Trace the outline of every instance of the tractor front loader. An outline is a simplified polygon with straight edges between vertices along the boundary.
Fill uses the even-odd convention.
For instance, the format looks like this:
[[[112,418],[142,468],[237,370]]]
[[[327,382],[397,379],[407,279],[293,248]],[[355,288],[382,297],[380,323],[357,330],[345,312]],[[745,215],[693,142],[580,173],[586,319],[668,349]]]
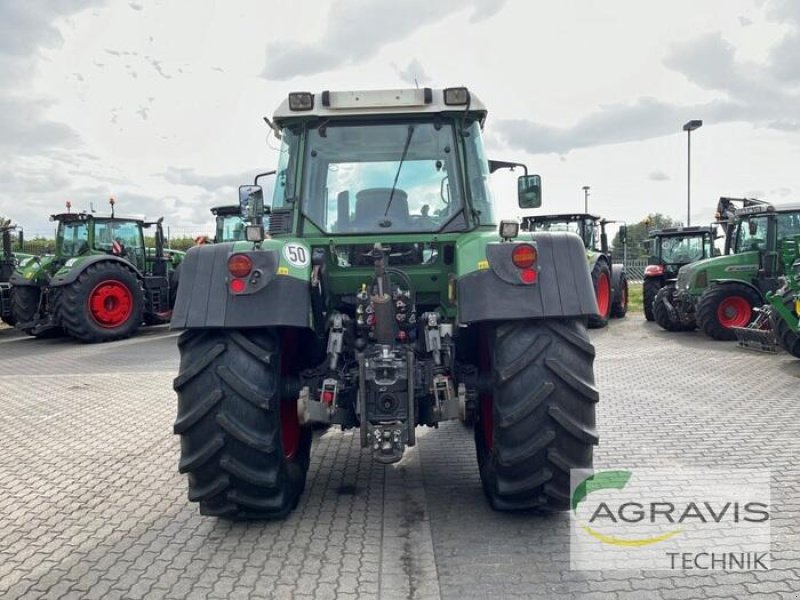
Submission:
[[[166,256],[161,218],[155,222],[115,217],[113,198],[111,217],[98,217],[93,214],[68,212],[54,215],[50,219],[58,223],[55,254],[41,257],[32,257],[21,261],[11,278],[11,304],[16,327],[30,335],[41,336],[61,331],[82,342],[101,342],[128,337],[135,333],[143,323],[153,324],[166,322],[169,317],[177,285],[174,268],[181,258],[179,252]],[[154,249],[145,248],[143,230],[152,226],[156,228]]]
[[[396,463],[416,441],[416,429],[473,414],[475,445],[484,494],[496,510],[538,509],[546,511],[568,510],[571,468],[590,468],[596,442],[594,350],[584,323],[597,309],[582,240],[572,233],[520,232],[518,222],[498,220],[481,136],[487,112],[480,100],[466,88],[291,93],[268,123],[282,143],[273,198],[266,200],[260,185],[241,186],[239,202],[246,217],[245,241],[196,246],[187,251],[171,326],[179,331],[180,368],[173,385],[179,400],[174,430],[181,438],[180,472],[188,475],[188,497],[203,514],[232,519],[284,518],[297,504],[306,482],[314,423],[355,431],[362,447],[380,464]],[[541,180],[537,174],[518,178],[518,204],[533,209],[541,204]],[[268,218],[268,237],[260,224]]]

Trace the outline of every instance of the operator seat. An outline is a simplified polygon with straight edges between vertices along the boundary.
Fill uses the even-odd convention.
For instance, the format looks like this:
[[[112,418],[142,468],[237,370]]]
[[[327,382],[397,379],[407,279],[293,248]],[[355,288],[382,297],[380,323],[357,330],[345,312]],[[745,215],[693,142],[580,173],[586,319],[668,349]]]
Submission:
[[[407,193],[400,189],[395,189],[392,196],[390,188],[370,188],[359,191],[356,195],[355,213],[350,226],[351,232],[373,232],[406,230],[409,222],[409,213]],[[391,222],[391,227],[383,228],[378,224],[386,218]],[[383,217],[391,194],[392,200],[388,213]]]

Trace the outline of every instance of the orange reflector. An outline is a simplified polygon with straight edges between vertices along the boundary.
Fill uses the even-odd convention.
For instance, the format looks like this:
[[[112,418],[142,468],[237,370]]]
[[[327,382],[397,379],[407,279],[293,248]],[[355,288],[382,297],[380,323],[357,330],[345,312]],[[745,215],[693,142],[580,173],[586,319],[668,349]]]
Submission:
[[[240,293],[244,291],[246,287],[246,282],[242,279],[232,279],[230,283],[230,290],[234,293]]]
[[[235,277],[241,278],[246,277],[250,274],[253,266],[252,261],[249,256],[242,254],[233,254],[228,260],[228,271]]]
[[[531,267],[537,259],[537,253],[536,248],[529,244],[517,244],[512,253],[512,261],[516,267],[523,269],[527,269]]]
[[[526,284],[532,284],[536,282],[537,278],[537,271],[533,269],[524,269],[520,272],[521,280]]]

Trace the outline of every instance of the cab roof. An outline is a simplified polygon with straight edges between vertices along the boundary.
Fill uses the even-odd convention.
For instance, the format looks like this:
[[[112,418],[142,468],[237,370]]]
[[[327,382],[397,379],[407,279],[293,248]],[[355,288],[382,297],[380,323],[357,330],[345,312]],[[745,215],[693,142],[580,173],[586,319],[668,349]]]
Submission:
[[[536,215],[523,217],[524,219],[532,221],[570,221],[584,219],[601,220],[600,216],[588,213],[566,213],[562,214]]]
[[[314,94],[307,92],[292,92],[280,105],[275,112],[273,118],[276,125],[281,126],[300,120],[316,118],[332,119],[350,117],[400,116],[445,114],[467,114],[483,123],[488,111],[479,98],[464,87],[439,89],[421,88],[378,90],[333,91],[327,90]]]
[[[241,207],[238,205],[225,205],[221,206],[212,207],[210,210],[213,215],[217,216],[240,215],[241,213]]]
[[[736,210],[735,215],[738,216],[754,214],[763,214],[773,212],[777,213],[794,212],[800,212],[800,202],[792,202],[776,205],[766,203],[762,205],[757,205],[740,208]]]
[[[716,233],[716,229],[711,226],[688,226],[686,227],[679,227],[665,228],[658,230],[649,230],[648,235],[652,237],[659,236],[663,237],[668,236],[674,236],[698,234],[709,234],[713,235]]]

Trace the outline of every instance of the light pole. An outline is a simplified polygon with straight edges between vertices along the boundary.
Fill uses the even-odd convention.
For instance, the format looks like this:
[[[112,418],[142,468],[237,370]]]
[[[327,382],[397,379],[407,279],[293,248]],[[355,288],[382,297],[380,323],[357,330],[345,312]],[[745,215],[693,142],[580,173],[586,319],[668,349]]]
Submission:
[[[584,192],[584,196],[585,208],[584,212],[588,214],[588,201],[590,186],[583,186],[582,188]]]
[[[690,215],[691,207],[691,132],[700,128],[703,124],[703,120],[691,120],[683,125],[683,130],[687,132],[687,221],[686,225],[691,226],[691,219]]]

